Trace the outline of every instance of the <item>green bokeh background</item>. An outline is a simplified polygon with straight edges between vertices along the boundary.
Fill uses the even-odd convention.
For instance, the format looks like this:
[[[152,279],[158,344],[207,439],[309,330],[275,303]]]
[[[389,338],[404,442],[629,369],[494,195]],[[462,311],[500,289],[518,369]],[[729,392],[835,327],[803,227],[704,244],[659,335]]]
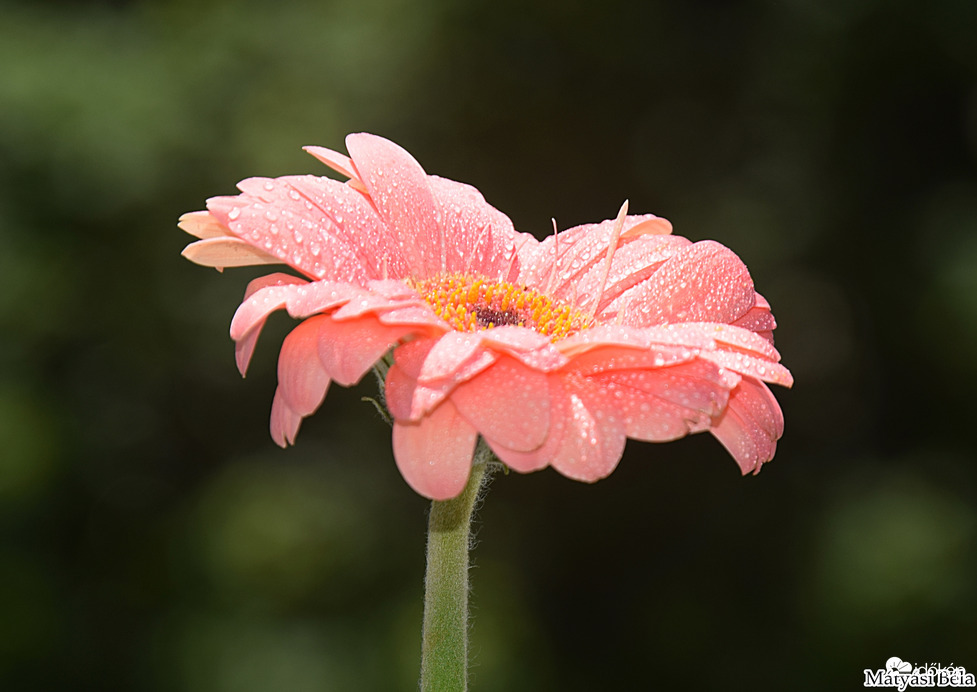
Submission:
[[[345,133],[364,130],[387,136],[411,151],[430,172],[474,184],[522,230],[537,233],[612,217],[625,197],[634,212],[663,214],[687,238],[720,240],[742,256],[778,318],[777,343],[798,384],[777,392],[788,424],[775,461],[756,477],[742,478],[724,449],[707,435],[660,446],[631,442],[616,473],[592,487],[549,472],[496,477],[479,517],[474,571],[473,690],[861,690],[864,668],[879,669],[888,657],[977,667],[977,358],[977,4],[969,0],[824,0],[540,2],[419,0],[0,2],[0,687],[4,690],[208,691],[412,690],[417,685],[426,503],[404,484],[392,461],[388,427],[362,399],[376,390],[371,380],[349,391],[335,387],[289,451],[277,449],[266,432],[278,346],[290,320],[273,318],[246,382],[236,374],[227,326],[253,270],[213,272],[179,258],[188,237],[175,228],[176,218],[248,176],[325,171],[299,148],[312,143],[342,149]]]

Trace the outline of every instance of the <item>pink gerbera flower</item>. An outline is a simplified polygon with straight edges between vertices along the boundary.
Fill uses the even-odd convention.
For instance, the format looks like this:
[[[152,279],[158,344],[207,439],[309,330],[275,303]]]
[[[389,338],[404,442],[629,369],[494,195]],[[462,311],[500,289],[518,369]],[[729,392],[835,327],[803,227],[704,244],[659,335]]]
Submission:
[[[570,478],[593,482],[614,471],[628,438],[661,442],[708,430],[728,449],[745,474],[771,459],[784,428],[781,410],[765,383],[791,386],[792,378],[772,344],[773,316],[739,257],[718,243],[672,236],[670,222],[652,215],[626,215],[626,204],[616,219],[570,229],[541,241],[520,232],[473,187],[427,174],[406,151],[377,135],[353,134],[346,141],[350,157],[315,146],[306,150],[349,179],[346,183],[323,177],[249,178],[238,185],[243,194],[208,199],[207,210],[183,215],[179,226],[200,239],[183,252],[193,262],[218,267],[268,263],[289,265],[302,276],[275,272],[251,282],[230,326],[239,368],[243,375],[268,314],[281,308],[302,321],[285,339],[278,364],[278,385],[271,412],[271,435],[280,446],[294,442],[302,419],[320,407],[330,383],[353,385],[392,349],[393,361],[386,376],[385,400],[393,419],[393,452],[403,477],[419,494],[438,500],[455,497],[466,484],[478,435],[509,467],[525,473],[551,466]]]

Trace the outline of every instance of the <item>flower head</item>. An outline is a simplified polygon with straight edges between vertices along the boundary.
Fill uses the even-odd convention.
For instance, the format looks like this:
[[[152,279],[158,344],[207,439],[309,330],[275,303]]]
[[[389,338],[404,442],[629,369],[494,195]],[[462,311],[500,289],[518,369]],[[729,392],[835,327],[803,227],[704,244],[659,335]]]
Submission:
[[[330,383],[355,384],[392,348],[393,360],[386,377],[385,399],[393,419],[393,451],[400,471],[416,492],[433,499],[453,498],[465,486],[478,435],[507,466],[524,473],[551,466],[570,478],[592,482],[611,473],[621,458],[626,438],[661,442],[708,430],[728,449],[745,474],[771,459],[784,428],[781,410],[765,383],[791,386],[792,378],[772,344],[773,316],[740,259],[721,244],[672,236],[670,222],[652,215],[627,215],[627,203],[615,219],[569,229],[541,240],[519,231],[473,187],[427,174],[408,153],[388,140],[367,133],[347,136],[348,156],[316,146],[306,150],[349,180],[344,183],[325,177],[250,178],[239,183],[240,195],[210,198],[206,210],[183,215],[179,226],[199,239],[183,251],[192,262],[217,267],[284,263],[300,274],[273,273],[252,281],[231,323],[238,367],[244,374],[265,319],[281,307],[302,322],[285,337],[278,363],[278,386],[272,406],[271,435],[281,447],[294,442],[302,420],[320,407]]]

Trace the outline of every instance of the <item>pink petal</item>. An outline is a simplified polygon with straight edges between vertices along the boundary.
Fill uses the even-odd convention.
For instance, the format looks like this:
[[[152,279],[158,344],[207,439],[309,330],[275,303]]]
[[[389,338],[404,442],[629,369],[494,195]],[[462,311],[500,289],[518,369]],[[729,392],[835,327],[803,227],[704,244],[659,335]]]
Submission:
[[[285,401],[279,387],[274,395],[270,419],[270,432],[274,441],[283,448],[294,443],[303,417],[291,410]]]
[[[628,302],[620,308],[624,323],[637,326],[686,322],[733,322],[755,305],[755,293],[752,280],[746,267],[732,251],[713,241],[703,241],[690,245],[667,261],[646,281],[628,292]]]
[[[774,457],[777,441],[783,435],[784,421],[780,406],[767,387],[762,383],[744,379],[732,393],[725,413],[711,431],[735,459],[743,474],[759,471],[761,465]]]
[[[550,464],[562,474],[572,479],[593,482],[607,476],[616,468],[625,447],[626,431],[624,422],[610,392],[597,387],[576,383],[568,392],[564,422],[565,429],[561,446]]]
[[[722,350],[703,353],[702,357],[712,361],[721,367],[727,368],[740,374],[787,387],[791,387],[793,383],[792,375],[787,368],[780,364],[744,353]]]
[[[471,361],[479,352],[484,350],[481,337],[478,333],[469,333],[452,331],[446,333],[436,341],[426,354],[416,377],[419,381],[428,382],[455,376],[458,370],[466,363]]]
[[[623,325],[608,324],[597,326],[577,333],[559,342],[557,346],[564,355],[575,358],[588,351],[609,346],[629,347],[637,349],[646,349],[658,345],[672,345],[690,348],[716,348],[715,341],[708,329],[696,324],[682,324],[646,327],[642,328]]]
[[[280,259],[265,252],[238,238],[230,237],[212,237],[192,243],[185,248],[181,254],[187,259],[199,265],[219,268],[271,264],[282,264]]]
[[[592,378],[598,387],[609,389],[616,400],[625,420],[628,437],[650,441],[666,441],[680,438],[690,433],[704,430],[710,427],[712,420],[722,412],[728,401],[728,392],[725,381],[715,366],[706,361],[699,360],[670,367],[650,370],[615,371]]]
[[[682,346],[673,346],[651,345],[646,348],[623,347],[614,345],[592,349],[573,358],[568,368],[583,375],[590,375],[610,371],[659,368],[666,367],[694,360],[699,356],[695,350]]]
[[[665,261],[692,243],[684,237],[667,235],[661,236],[642,236],[631,242],[622,244],[615,253],[603,291],[600,296],[597,311],[598,317],[608,318],[604,313],[615,313],[620,306],[614,301],[628,302],[624,294],[650,277]],[[592,285],[598,277],[600,267],[594,267],[585,281]]]
[[[316,316],[305,320],[289,333],[284,340],[278,362],[278,389],[284,402],[290,410],[302,417],[310,415],[321,405],[326,393],[330,379],[319,358],[319,343],[321,339],[321,328],[330,321],[328,317]]]
[[[216,237],[225,237],[231,235],[231,231],[222,225],[207,211],[197,211],[183,214],[178,221],[178,227],[197,238],[204,239]]]
[[[505,281],[513,264],[511,259],[515,251],[517,234],[509,218],[487,203],[481,193],[474,187],[435,176],[428,176],[427,181],[439,209],[443,235],[446,241],[446,260],[445,271],[466,273],[474,269],[484,276]]]
[[[550,424],[549,415],[551,406],[546,375],[531,369],[511,358],[502,357],[493,365],[470,380],[460,385],[451,395],[451,400],[463,416],[488,440],[497,442],[512,450],[526,452],[540,447],[546,439]]]
[[[564,366],[568,362],[566,357],[550,342],[549,338],[525,327],[513,326],[504,326],[477,332],[487,346],[510,355],[532,368],[543,371],[552,371]]]
[[[356,178],[354,167],[351,160],[346,156],[338,152],[319,146],[306,146],[302,149],[310,154],[337,172],[349,178]]]
[[[511,449],[498,440],[486,439],[487,443],[500,460],[512,469],[522,473],[528,473],[547,467],[563,445],[565,432],[568,426],[567,405],[568,398],[562,375],[547,375],[548,400],[550,404],[549,423],[546,439],[540,447],[528,452],[522,452]]]
[[[401,338],[412,330],[408,328],[382,325],[374,316],[349,320],[340,320],[329,317],[320,322],[318,341],[318,356],[330,377],[342,386],[349,386],[358,382],[367,371]]]
[[[393,448],[397,465],[408,484],[418,493],[433,500],[445,500],[457,496],[465,486],[470,472],[477,434],[474,428],[460,415],[450,401],[446,401],[429,415],[414,424],[395,421],[393,431]]]
[[[276,308],[264,313],[255,313],[243,319],[237,332],[232,321],[231,336],[235,341],[235,358],[237,366],[242,375],[245,375],[252,356],[258,338],[266,320],[267,315]],[[280,286],[306,283],[303,279],[282,273],[275,273],[251,280],[245,292],[245,301],[261,289],[272,286]],[[283,300],[279,308],[284,306]]]
[[[523,268],[519,278],[521,282],[543,290],[548,294],[568,302],[575,297],[594,294],[600,287],[595,285],[608,250],[616,220],[612,219],[596,224],[588,224],[568,229],[555,236],[549,236],[540,243],[526,245],[520,252]],[[668,222],[652,215],[635,216],[626,216],[620,242],[627,243],[645,236],[647,231],[670,231],[671,227]],[[668,244],[672,242],[659,237],[651,242]]]
[[[383,222],[367,198],[349,186],[327,178],[308,176],[292,176],[282,179],[290,185],[289,195],[293,191],[300,196],[305,216],[327,229],[330,234],[343,243],[342,247],[351,249],[365,268],[368,276],[375,278],[402,278],[407,276],[407,261],[395,237]],[[332,251],[326,247],[322,247],[322,255]]]
[[[320,214],[307,210],[300,200],[279,199],[283,182],[269,179],[257,178],[241,181],[238,186],[245,189],[270,186],[276,201],[268,202],[260,197],[246,193],[233,197],[215,197],[207,201],[208,209],[217,220],[231,230],[235,236],[266,252],[310,277],[337,280],[363,282],[371,277],[353,250],[334,236]]]
[[[388,373],[386,385],[388,405],[393,416],[401,420],[415,420],[428,413],[441,403],[459,384],[477,375],[495,362],[497,355],[484,348],[467,348],[464,344],[464,336],[454,332],[450,332],[440,339],[418,339],[401,345],[394,352],[395,363]]]
[[[436,221],[436,206],[424,171],[416,160],[406,151],[388,140],[372,135],[362,133],[349,135],[346,139],[347,149],[381,217],[392,231],[398,245],[402,248],[412,275],[419,279],[428,278],[442,269],[445,264],[446,249],[444,236]]]

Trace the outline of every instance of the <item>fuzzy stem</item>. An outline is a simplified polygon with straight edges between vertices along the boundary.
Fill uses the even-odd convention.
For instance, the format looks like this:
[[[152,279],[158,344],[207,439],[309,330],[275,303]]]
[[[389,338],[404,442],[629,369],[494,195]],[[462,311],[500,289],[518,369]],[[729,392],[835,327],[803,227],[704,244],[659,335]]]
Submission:
[[[433,502],[429,517],[420,689],[424,692],[459,692],[467,690],[469,559],[471,521],[474,508],[484,482],[491,454],[482,442],[476,451],[470,476],[467,484],[459,496],[450,500]]]

